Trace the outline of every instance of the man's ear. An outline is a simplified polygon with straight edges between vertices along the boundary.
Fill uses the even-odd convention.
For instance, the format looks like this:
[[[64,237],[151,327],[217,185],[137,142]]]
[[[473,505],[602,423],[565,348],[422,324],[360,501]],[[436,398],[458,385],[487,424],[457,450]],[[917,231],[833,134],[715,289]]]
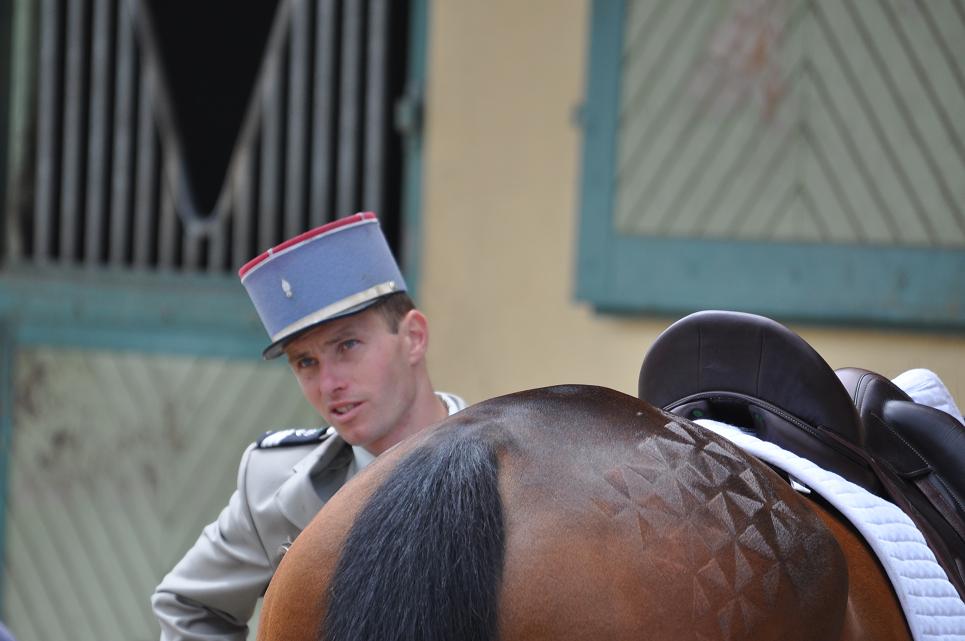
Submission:
[[[427,317],[417,309],[412,309],[406,313],[399,324],[399,331],[408,341],[407,347],[410,364],[415,364],[424,359],[428,348],[429,333]]]

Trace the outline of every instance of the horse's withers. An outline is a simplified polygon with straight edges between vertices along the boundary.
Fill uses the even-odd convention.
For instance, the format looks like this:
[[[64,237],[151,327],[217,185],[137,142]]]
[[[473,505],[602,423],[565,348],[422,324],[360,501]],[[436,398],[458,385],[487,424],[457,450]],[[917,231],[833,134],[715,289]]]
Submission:
[[[786,484],[766,467],[715,436],[632,397],[601,388],[570,386],[520,392],[476,405],[388,453],[335,496],[292,547],[279,570],[267,596],[260,637],[287,641],[319,638],[331,594],[342,589],[335,571],[342,549],[353,550],[352,537],[367,530],[352,522],[372,493],[405,491],[404,484],[426,485],[398,464],[428,447],[458,458],[467,452],[478,459],[480,443],[490,450],[497,467],[504,542],[501,570],[482,567],[497,582],[498,636],[504,641],[550,639],[698,638],[709,639],[835,639],[842,622],[847,592],[847,574],[841,552],[827,528]],[[429,593],[439,588],[428,583],[451,580],[437,563],[431,573],[394,573],[382,582],[386,591],[413,590]],[[428,613],[394,612],[397,622],[416,615],[432,624],[432,604],[424,603]],[[400,554],[390,539],[378,551],[383,559]],[[482,603],[467,597],[454,607],[476,610]],[[422,548],[444,547],[444,541],[429,541]],[[444,536],[445,530],[434,528],[423,536]],[[475,556],[476,546],[466,545],[465,555]],[[482,564],[494,562],[492,555],[477,558]],[[385,638],[414,639],[408,633]],[[341,565],[356,563],[346,556]]]

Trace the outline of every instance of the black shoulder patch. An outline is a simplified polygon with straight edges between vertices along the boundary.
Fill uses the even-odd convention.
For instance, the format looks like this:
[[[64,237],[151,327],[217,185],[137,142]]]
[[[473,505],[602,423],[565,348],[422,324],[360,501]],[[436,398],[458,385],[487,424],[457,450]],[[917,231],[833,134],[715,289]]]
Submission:
[[[265,432],[257,441],[257,447],[261,449],[312,444],[316,444],[325,440],[335,432],[333,428],[297,428]]]

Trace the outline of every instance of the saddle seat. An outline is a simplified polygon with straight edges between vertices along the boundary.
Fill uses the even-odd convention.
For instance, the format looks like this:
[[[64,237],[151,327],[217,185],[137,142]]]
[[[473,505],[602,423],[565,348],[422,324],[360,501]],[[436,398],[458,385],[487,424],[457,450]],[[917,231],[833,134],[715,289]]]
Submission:
[[[739,312],[707,311],[693,314],[674,323],[658,337],[648,351],[641,367],[638,391],[641,399],[688,419],[708,418],[728,423],[805,458],[898,505],[917,524],[960,595],[965,598],[965,478],[965,429],[950,414],[916,403],[887,378],[866,370],[847,368],[835,372],[813,348],[797,334],[769,318]]]

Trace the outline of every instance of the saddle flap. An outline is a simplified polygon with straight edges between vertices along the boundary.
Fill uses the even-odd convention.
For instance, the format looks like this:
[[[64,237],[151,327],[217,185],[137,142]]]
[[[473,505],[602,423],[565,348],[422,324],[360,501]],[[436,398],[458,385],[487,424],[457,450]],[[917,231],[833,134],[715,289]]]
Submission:
[[[905,450],[911,450],[928,465],[924,473],[902,475],[894,457],[895,450],[873,453],[878,460],[888,463],[899,476],[884,480],[892,499],[915,521],[961,596],[965,599],[965,475],[961,474],[965,466],[965,428],[953,417],[943,411],[909,401],[891,400],[883,404],[881,421],[904,445]]]
[[[896,485],[893,490],[902,492],[907,498],[911,486],[922,492],[947,521],[964,537],[965,497],[965,429],[954,417],[940,410],[918,403],[891,381],[876,373],[857,368],[843,368],[835,372],[851,395],[865,428],[865,448],[876,460],[889,466],[892,471],[912,485]]]
[[[965,517],[965,430],[959,422],[943,411],[909,401],[888,401],[883,408],[883,421],[911,448],[930,464],[928,469],[940,477],[942,485],[950,495],[949,498],[961,518]]]
[[[751,314],[726,311],[704,311],[687,316],[672,325],[659,336],[647,352],[641,368],[638,389],[639,397],[676,414],[683,408],[693,409],[693,402],[704,401],[700,408],[706,417],[734,424],[815,462],[874,492],[880,492],[880,487],[871,469],[857,449],[864,439],[862,425],[849,395],[830,366],[799,336],[774,320]],[[738,423],[742,411],[747,419]]]

